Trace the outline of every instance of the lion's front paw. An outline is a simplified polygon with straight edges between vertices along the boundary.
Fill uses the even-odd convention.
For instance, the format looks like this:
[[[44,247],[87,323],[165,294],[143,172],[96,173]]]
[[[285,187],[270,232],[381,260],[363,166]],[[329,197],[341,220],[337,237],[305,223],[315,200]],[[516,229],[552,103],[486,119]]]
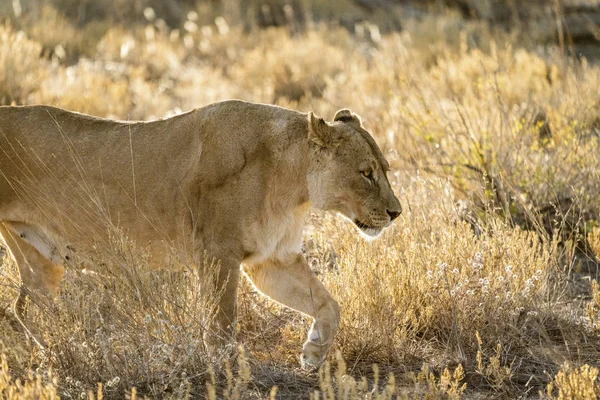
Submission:
[[[316,369],[321,365],[325,358],[328,352],[329,346],[310,341],[307,341],[303,346],[303,350],[301,358],[301,364],[304,369]]]
[[[319,335],[314,326],[309,333],[308,339],[304,344],[301,359],[302,367],[306,369],[316,369],[323,363],[331,346],[331,342],[329,342]]]

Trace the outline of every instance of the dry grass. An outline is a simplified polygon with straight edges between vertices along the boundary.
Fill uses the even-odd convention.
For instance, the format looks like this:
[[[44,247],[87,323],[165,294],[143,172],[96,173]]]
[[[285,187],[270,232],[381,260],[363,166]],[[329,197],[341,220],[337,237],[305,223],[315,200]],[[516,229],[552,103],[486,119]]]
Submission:
[[[1,67],[0,80],[0,101],[4,104],[9,104],[13,102],[20,103],[24,102],[46,77],[47,72],[44,67],[44,63],[39,57],[41,50],[41,45],[27,38],[23,32],[16,33],[8,26],[0,26],[0,63]]]
[[[239,351],[230,348],[222,354],[207,354],[202,343],[203,325],[212,312],[215,294],[202,290],[203,280],[184,262],[171,266],[183,272],[148,273],[146,254],[135,254],[119,234],[91,259],[71,261],[61,293],[52,309],[32,309],[34,322],[44,333],[48,351],[40,352],[10,326],[10,317],[0,320],[0,394],[7,398],[99,397],[250,398],[457,398],[474,395],[512,398],[524,394],[549,398],[584,398],[598,392],[597,371],[600,349],[597,313],[600,307],[595,263],[583,260],[582,251],[600,256],[600,108],[600,68],[584,61],[563,58],[558,51],[521,47],[512,34],[494,34],[484,23],[466,22],[455,14],[408,21],[404,32],[381,35],[366,24],[355,37],[343,29],[317,25],[306,32],[293,34],[285,28],[248,33],[223,19],[210,24],[190,13],[177,31],[147,11],[143,24],[108,26],[99,21],[86,25],[47,5],[33,19],[26,14],[0,26],[0,101],[4,104],[46,103],[96,115],[127,119],[148,119],[165,116],[227,98],[269,102],[331,117],[336,110],[345,106],[360,114],[392,162],[392,182],[405,208],[403,215],[377,242],[364,242],[348,224],[330,215],[312,214],[306,235],[308,259],[343,308],[341,326],[330,361],[318,374],[298,370],[298,354],[309,321],[257,295],[246,282],[240,292]],[[17,282],[13,264],[7,260],[1,272],[0,303],[8,305],[16,292]],[[95,273],[82,273],[83,263]]]

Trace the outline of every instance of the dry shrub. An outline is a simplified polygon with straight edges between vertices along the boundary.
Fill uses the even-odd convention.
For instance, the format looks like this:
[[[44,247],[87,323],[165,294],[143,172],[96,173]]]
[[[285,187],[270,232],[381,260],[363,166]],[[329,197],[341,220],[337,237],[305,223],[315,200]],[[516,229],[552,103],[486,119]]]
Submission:
[[[159,16],[172,26],[178,26],[188,10],[192,8],[194,0],[141,0],[132,2],[127,0],[103,0],[87,1],[83,2],[78,0],[49,0],[57,8],[63,10],[68,17],[79,25],[89,24],[90,22],[108,20],[114,24],[119,23],[124,25],[144,21],[143,11],[148,7],[153,8]]]
[[[173,93],[169,85],[164,85],[163,82],[155,82],[144,79],[144,74],[130,73],[127,88],[128,88],[132,103],[131,108],[127,111],[127,115],[122,118],[129,120],[153,120],[173,115],[181,112],[181,102],[177,96]]]
[[[590,366],[586,364],[578,368],[574,368],[566,363],[556,375],[551,383],[548,384],[545,395],[541,392],[539,397],[550,399],[594,399],[600,397],[600,383],[598,380],[598,369]]]
[[[586,312],[590,322],[593,328],[600,331],[600,324],[598,316],[598,312],[600,309],[600,292],[598,282],[594,279],[591,284],[591,301],[587,304],[586,308]]]
[[[49,368],[61,372],[60,386],[62,390],[83,395],[96,388],[98,382],[102,382],[104,396],[113,398],[133,387],[140,393],[160,398],[167,392],[176,398],[204,391],[204,383],[210,379],[209,368],[213,365],[221,372],[222,357],[231,354],[226,348],[222,354],[209,354],[204,346],[203,337],[205,329],[215,312],[219,294],[212,285],[217,269],[211,260],[206,259],[192,269],[186,260],[175,260],[163,270],[153,272],[148,254],[142,253],[119,232],[114,230],[109,243],[98,242],[95,246],[98,252],[91,258],[76,258],[70,262],[68,272],[59,297],[52,308],[32,309],[35,329],[40,331],[52,357],[48,358]],[[81,269],[82,265],[91,265],[92,269]]]
[[[245,54],[236,66],[232,70],[231,75],[233,79],[257,91],[256,96],[264,101],[273,102],[281,98],[286,98],[290,100],[300,100],[303,96],[320,97],[330,79],[342,70],[347,61],[344,52],[338,47],[333,45],[322,35],[316,32],[309,32],[297,38],[291,38],[281,35],[281,31],[275,30],[269,30],[261,33],[263,36],[257,46]],[[340,32],[332,33],[344,39],[344,34]]]
[[[411,18],[406,21],[403,34],[404,42],[414,49],[420,49],[413,55],[426,67],[434,66],[442,55],[456,53],[465,48],[472,47],[487,50],[492,40],[505,36],[499,33],[492,34],[489,25],[475,19],[466,21],[459,13],[453,10],[448,10],[442,15],[426,14],[418,18]]]
[[[56,337],[57,360],[62,370],[68,371],[72,365],[89,365],[92,373],[84,379],[79,371],[72,371],[73,380],[83,380],[88,385],[94,385],[100,376],[106,387],[113,381],[113,390],[145,385],[144,391],[154,396],[169,390],[182,396],[192,378],[197,384],[209,362],[202,338],[206,325],[214,313],[218,295],[209,283],[214,279],[215,268],[208,259],[194,271],[183,265],[172,265],[164,271],[152,273],[146,255],[139,254],[121,239],[122,235],[116,235],[110,256],[102,256],[108,263],[101,268],[96,267],[90,276],[79,274],[66,283],[63,298],[67,297],[69,301],[59,302],[60,314],[66,319],[63,323],[52,320],[46,328],[50,337]],[[69,329],[71,334],[64,336],[64,329]],[[195,374],[189,379],[187,374]]]
[[[15,103],[19,104],[26,103],[29,97],[38,87],[45,78],[47,74],[47,67],[45,62],[39,58],[41,50],[40,44],[27,38],[24,32],[16,32],[9,26],[4,26],[0,25],[0,104],[8,104]]]
[[[195,68],[186,68],[180,71],[178,79],[181,84],[173,88],[172,93],[178,100],[178,104],[181,109],[186,110],[191,109],[199,105],[209,104],[223,99],[244,97],[238,85],[225,78],[223,73],[218,70],[203,66]]]
[[[240,27],[229,27],[224,19],[218,19],[219,24],[214,24],[199,26],[193,21],[186,21],[188,27],[192,32],[183,32],[182,34],[184,43],[192,55],[198,58],[212,68],[219,71],[226,72],[233,68],[235,69],[235,65],[241,61],[243,56],[257,46],[261,41],[261,35],[247,35]],[[235,42],[235,46],[231,45]]]
[[[591,249],[594,253],[597,259],[600,259],[600,228],[596,228],[592,230],[588,236],[588,241],[590,245]]]
[[[417,179],[405,184],[403,196],[414,211],[405,211],[402,219],[375,243],[368,243],[357,236],[352,227],[327,219],[324,230],[317,235],[324,247],[331,246],[339,257],[339,269],[322,273],[323,279],[340,302],[343,312],[338,342],[347,357],[374,361],[398,363],[419,359],[435,347],[460,360],[473,357],[478,349],[475,339],[477,331],[493,346],[499,343],[516,351],[522,344],[520,335],[507,332],[517,332],[525,319],[536,316],[538,300],[544,292],[551,259],[552,248],[539,240],[535,234],[514,229],[497,220],[484,228],[485,234],[477,236],[470,226],[458,220],[458,212],[454,205],[453,192],[447,183]]]
[[[25,380],[18,379],[14,379],[10,372],[6,356],[3,353],[0,357],[0,394],[2,398],[8,400],[31,399],[56,400],[60,398],[57,388],[57,379],[50,374],[45,380],[41,375],[34,375],[31,371]]]
[[[58,47],[62,48],[63,54],[59,53],[59,57],[67,57],[66,48],[68,46],[69,55],[71,59],[75,60],[82,49],[75,48],[76,46],[73,42],[78,36],[82,35],[63,15],[54,8],[46,5],[42,7],[39,13],[33,14],[28,14],[21,23],[25,28],[28,36],[42,45],[44,53],[48,55],[52,55],[56,52]],[[71,54],[74,52],[78,54]]]
[[[0,358],[0,394],[3,399],[10,400],[32,399],[47,400],[55,400],[60,399],[61,390],[64,390],[57,378],[50,373],[46,377],[30,371],[25,379],[14,378],[9,368],[6,355],[2,354]],[[184,381],[185,387],[179,393],[171,394],[169,398],[184,398],[201,397],[213,400],[219,399],[236,400],[243,399],[247,392],[246,387],[251,377],[248,363],[242,350],[237,365],[237,372],[233,371],[228,362],[224,362],[225,377],[221,379],[225,384],[218,384],[216,376],[213,369],[209,369],[209,379],[206,383],[206,390],[201,392],[194,392],[188,380]],[[119,382],[114,380],[105,385],[99,382],[95,389],[86,391],[79,385],[80,398],[96,399],[109,398],[122,398],[122,392],[117,394],[110,388]],[[125,398],[136,399],[138,394],[138,389],[134,387],[125,392]],[[156,397],[162,397],[167,393],[160,391]],[[275,398],[276,389],[274,386],[271,398]]]
[[[164,32],[152,25],[148,25],[131,31],[120,28],[114,28],[109,30],[100,41],[97,47],[98,52],[97,58],[109,61],[124,63],[141,68],[145,71],[147,80],[157,80],[166,75],[178,71],[181,67],[181,61],[184,54],[183,47],[178,39],[173,40]]]
[[[443,373],[435,375],[427,364],[423,364],[420,371],[410,374],[410,384],[404,386],[397,381],[395,376],[392,372],[383,380],[378,365],[373,365],[373,378],[369,381],[365,376],[357,380],[348,373],[347,365],[339,351],[336,354],[335,372],[331,370],[333,365],[328,362],[319,370],[319,390],[315,390],[310,396],[311,400],[334,400],[338,399],[351,400],[365,399],[390,400],[399,398],[422,399],[447,399],[456,400],[462,398],[468,384],[463,383],[465,377],[463,367],[459,364],[453,371],[444,367]]]
[[[28,11],[19,18],[15,18],[11,13],[2,15],[4,10],[0,9],[0,17],[5,17],[17,28],[24,31],[31,39],[42,45],[42,54],[47,58],[51,58],[62,63],[73,64],[82,56],[90,56],[94,54],[96,44],[108,27],[109,23],[101,21],[95,21],[80,27],[75,24],[60,11],[47,2],[43,1],[35,4],[25,4],[21,5]]]
[[[127,80],[118,69],[111,71],[105,63],[82,60],[77,64],[68,68],[55,67],[51,76],[41,84],[39,90],[32,98],[32,102],[52,105],[96,116],[103,116],[124,119],[128,118],[129,111],[132,106],[132,101]]]

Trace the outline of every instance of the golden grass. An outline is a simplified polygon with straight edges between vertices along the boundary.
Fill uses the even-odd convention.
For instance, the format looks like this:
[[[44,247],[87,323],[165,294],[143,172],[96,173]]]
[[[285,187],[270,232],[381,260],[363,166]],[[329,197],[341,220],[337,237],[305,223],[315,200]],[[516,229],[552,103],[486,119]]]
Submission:
[[[57,380],[50,375],[45,381],[41,375],[34,375],[31,371],[25,380],[15,379],[11,376],[8,364],[7,358],[4,354],[0,356],[0,393],[4,399],[11,400],[32,398],[49,399],[47,400],[59,399],[60,397],[57,392]]]
[[[600,257],[600,231],[596,227],[600,208],[600,145],[599,140],[600,68],[587,62],[563,58],[559,53],[520,47],[512,35],[494,34],[483,23],[465,22],[454,14],[407,22],[404,32],[359,38],[342,29],[320,26],[296,35],[283,28],[249,33],[222,20],[208,26],[191,14],[179,32],[151,17],[146,25],[79,27],[54,9],[45,9],[36,20],[26,18],[0,26],[0,102],[21,104],[44,103],[98,115],[126,119],[158,118],[227,98],[274,103],[330,117],[338,109],[346,106],[362,116],[392,163],[391,179],[405,212],[378,241],[364,242],[350,225],[332,215],[312,214],[307,238],[307,257],[342,307],[341,328],[328,363],[318,374],[298,370],[298,355],[309,321],[257,295],[247,283],[241,284],[238,338],[244,349],[229,348],[222,354],[207,354],[202,343],[203,325],[213,311],[214,294],[201,289],[204,281],[183,263],[183,273],[146,271],[147,255],[134,253],[119,234],[91,259],[72,261],[64,285],[53,309],[32,309],[32,320],[44,333],[48,351],[40,352],[11,327],[10,318],[0,319],[0,353],[4,354],[0,371],[0,396],[11,398],[99,397],[242,398],[458,398],[472,395],[513,397],[525,393],[553,398],[581,398],[598,392],[597,370],[600,350],[596,316],[600,305],[597,285],[573,286],[583,243]],[[1,271],[0,304],[10,304],[18,284],[13,263],[6,261]],[[53,27],[49,36],[39,29],[46,23]],[[95,273],[81,273],[81,262]]]
[[[598,369],[587,365],[584,365],[578,368],[573,368],[566,363],[548,385],[546,391],[546,398],[567,399],[591,399],[600,397],[600,385],[598,382]],[[540,397],[544,397],[540,392]]]

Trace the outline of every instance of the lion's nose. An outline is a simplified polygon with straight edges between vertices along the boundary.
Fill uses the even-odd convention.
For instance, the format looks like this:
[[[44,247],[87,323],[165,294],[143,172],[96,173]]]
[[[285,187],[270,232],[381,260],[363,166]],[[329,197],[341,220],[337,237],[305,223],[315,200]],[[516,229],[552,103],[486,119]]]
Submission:
[[[398,217],[401,214],[401,210],[399,211],[386,210],[386,211],[389,216],[391,220],[392,221]]]

